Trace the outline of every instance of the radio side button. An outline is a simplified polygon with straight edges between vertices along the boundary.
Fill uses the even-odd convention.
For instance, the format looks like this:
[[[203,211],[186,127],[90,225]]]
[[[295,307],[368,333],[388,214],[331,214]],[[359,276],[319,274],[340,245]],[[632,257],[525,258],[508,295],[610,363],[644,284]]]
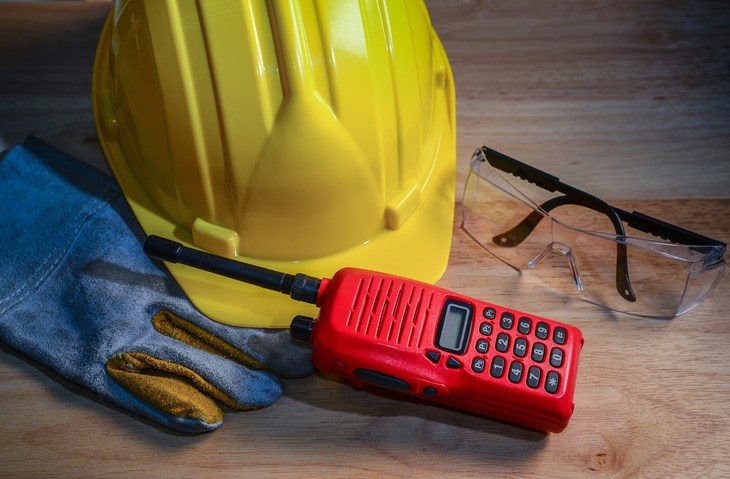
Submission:
[[[359,368],[354,370],[355,376],[371,384],[388,389],[399,391],[407,391],[411,388],[409,384],[402,379],[372,370]]]
[[[436,396],[438,393],[437,389],[429,386],[429,387],[424,388],[423,393],[424,396]]]

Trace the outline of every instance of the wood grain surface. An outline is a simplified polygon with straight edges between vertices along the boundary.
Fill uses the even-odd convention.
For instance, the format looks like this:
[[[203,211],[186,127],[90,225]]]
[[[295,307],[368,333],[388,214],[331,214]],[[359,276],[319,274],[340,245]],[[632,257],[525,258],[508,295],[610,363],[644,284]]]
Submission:
[[[222,429],[203,435],[178,435],[124,412],[6,346],[0,347],[0,477],[407,477],[730,477],[730,285],[726,279],[698,309],[671,321],[646,320],[608,312],[570,297],[557,295],[527,275],[519,278],[488,256],[460,230],[456,220],[449,268],[438,285],[499,304],[567,322],[581,328],[585,336],[572,421],[564,433],[546,435],[436,406],[355,389],[325,376],[287,382],[285,396],[269,409],[227,414]],[[457,84],[458,188],[462,188],[468,160],[475,147],[486,144],[556,175],[568,183],[727,242],[730,236],[730,2],[705,0],[522,0],[427,0],[432,21],[449,55]],[[0,3],[0,149],[19,143],[32,133],[101,168],[107,169],[93,126],[90,96],[91,68],[96,41],[110,4],[106,2]]]

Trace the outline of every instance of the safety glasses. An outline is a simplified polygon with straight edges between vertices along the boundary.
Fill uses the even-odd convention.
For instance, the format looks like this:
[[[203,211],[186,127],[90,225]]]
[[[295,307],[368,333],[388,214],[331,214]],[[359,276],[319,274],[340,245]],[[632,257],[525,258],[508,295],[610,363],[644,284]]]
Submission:
[[[613,206],[598,198],[561,182],[555,177],[489,148],[483,147],[476,150],[472,158],[464,192],[462,228],[485,249],[518,272],[527,269],[535,271],[553,288],[577,291],[586,301],[620,312],[646,317],[669,318],[685,313],[706,299],[721,280],[725,267],[726,244],[634,211],[629,212]]]

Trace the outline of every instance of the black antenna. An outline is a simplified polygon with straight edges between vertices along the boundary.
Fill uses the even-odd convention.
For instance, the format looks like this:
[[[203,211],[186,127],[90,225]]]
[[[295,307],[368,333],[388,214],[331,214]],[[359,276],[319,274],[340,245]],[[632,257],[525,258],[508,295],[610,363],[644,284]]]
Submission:
[[[254,285],[287,294],[293,299],[314,304],[316,303],[321,280],[304,274],[291,275],[223,257],[186,247],[179,243],[159,236],[151,235],[146,238],[143,247],[144,252],[149,256],[170,263],[178,263]]]

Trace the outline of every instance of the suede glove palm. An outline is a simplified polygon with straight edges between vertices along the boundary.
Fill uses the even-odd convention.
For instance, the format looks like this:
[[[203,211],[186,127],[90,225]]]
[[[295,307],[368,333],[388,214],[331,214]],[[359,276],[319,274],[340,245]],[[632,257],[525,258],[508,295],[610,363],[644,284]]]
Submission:
[[[240,410],[260,408],[272,404],[283,394],[280,377],[302,377],[312,373],[309,349],[292,343],[287,331],[229,327],[207,319],[190,304],[176,283],[145,256],[141,248],[143,234],[113,179],[35,139],[29,139],[23,147],[14,147],[0,163],[0,269],[0,335],[2,341],[53,370],[123,408],[174,429],[191,432],[210,431],[220,426],[224,415],[218,403]]]

